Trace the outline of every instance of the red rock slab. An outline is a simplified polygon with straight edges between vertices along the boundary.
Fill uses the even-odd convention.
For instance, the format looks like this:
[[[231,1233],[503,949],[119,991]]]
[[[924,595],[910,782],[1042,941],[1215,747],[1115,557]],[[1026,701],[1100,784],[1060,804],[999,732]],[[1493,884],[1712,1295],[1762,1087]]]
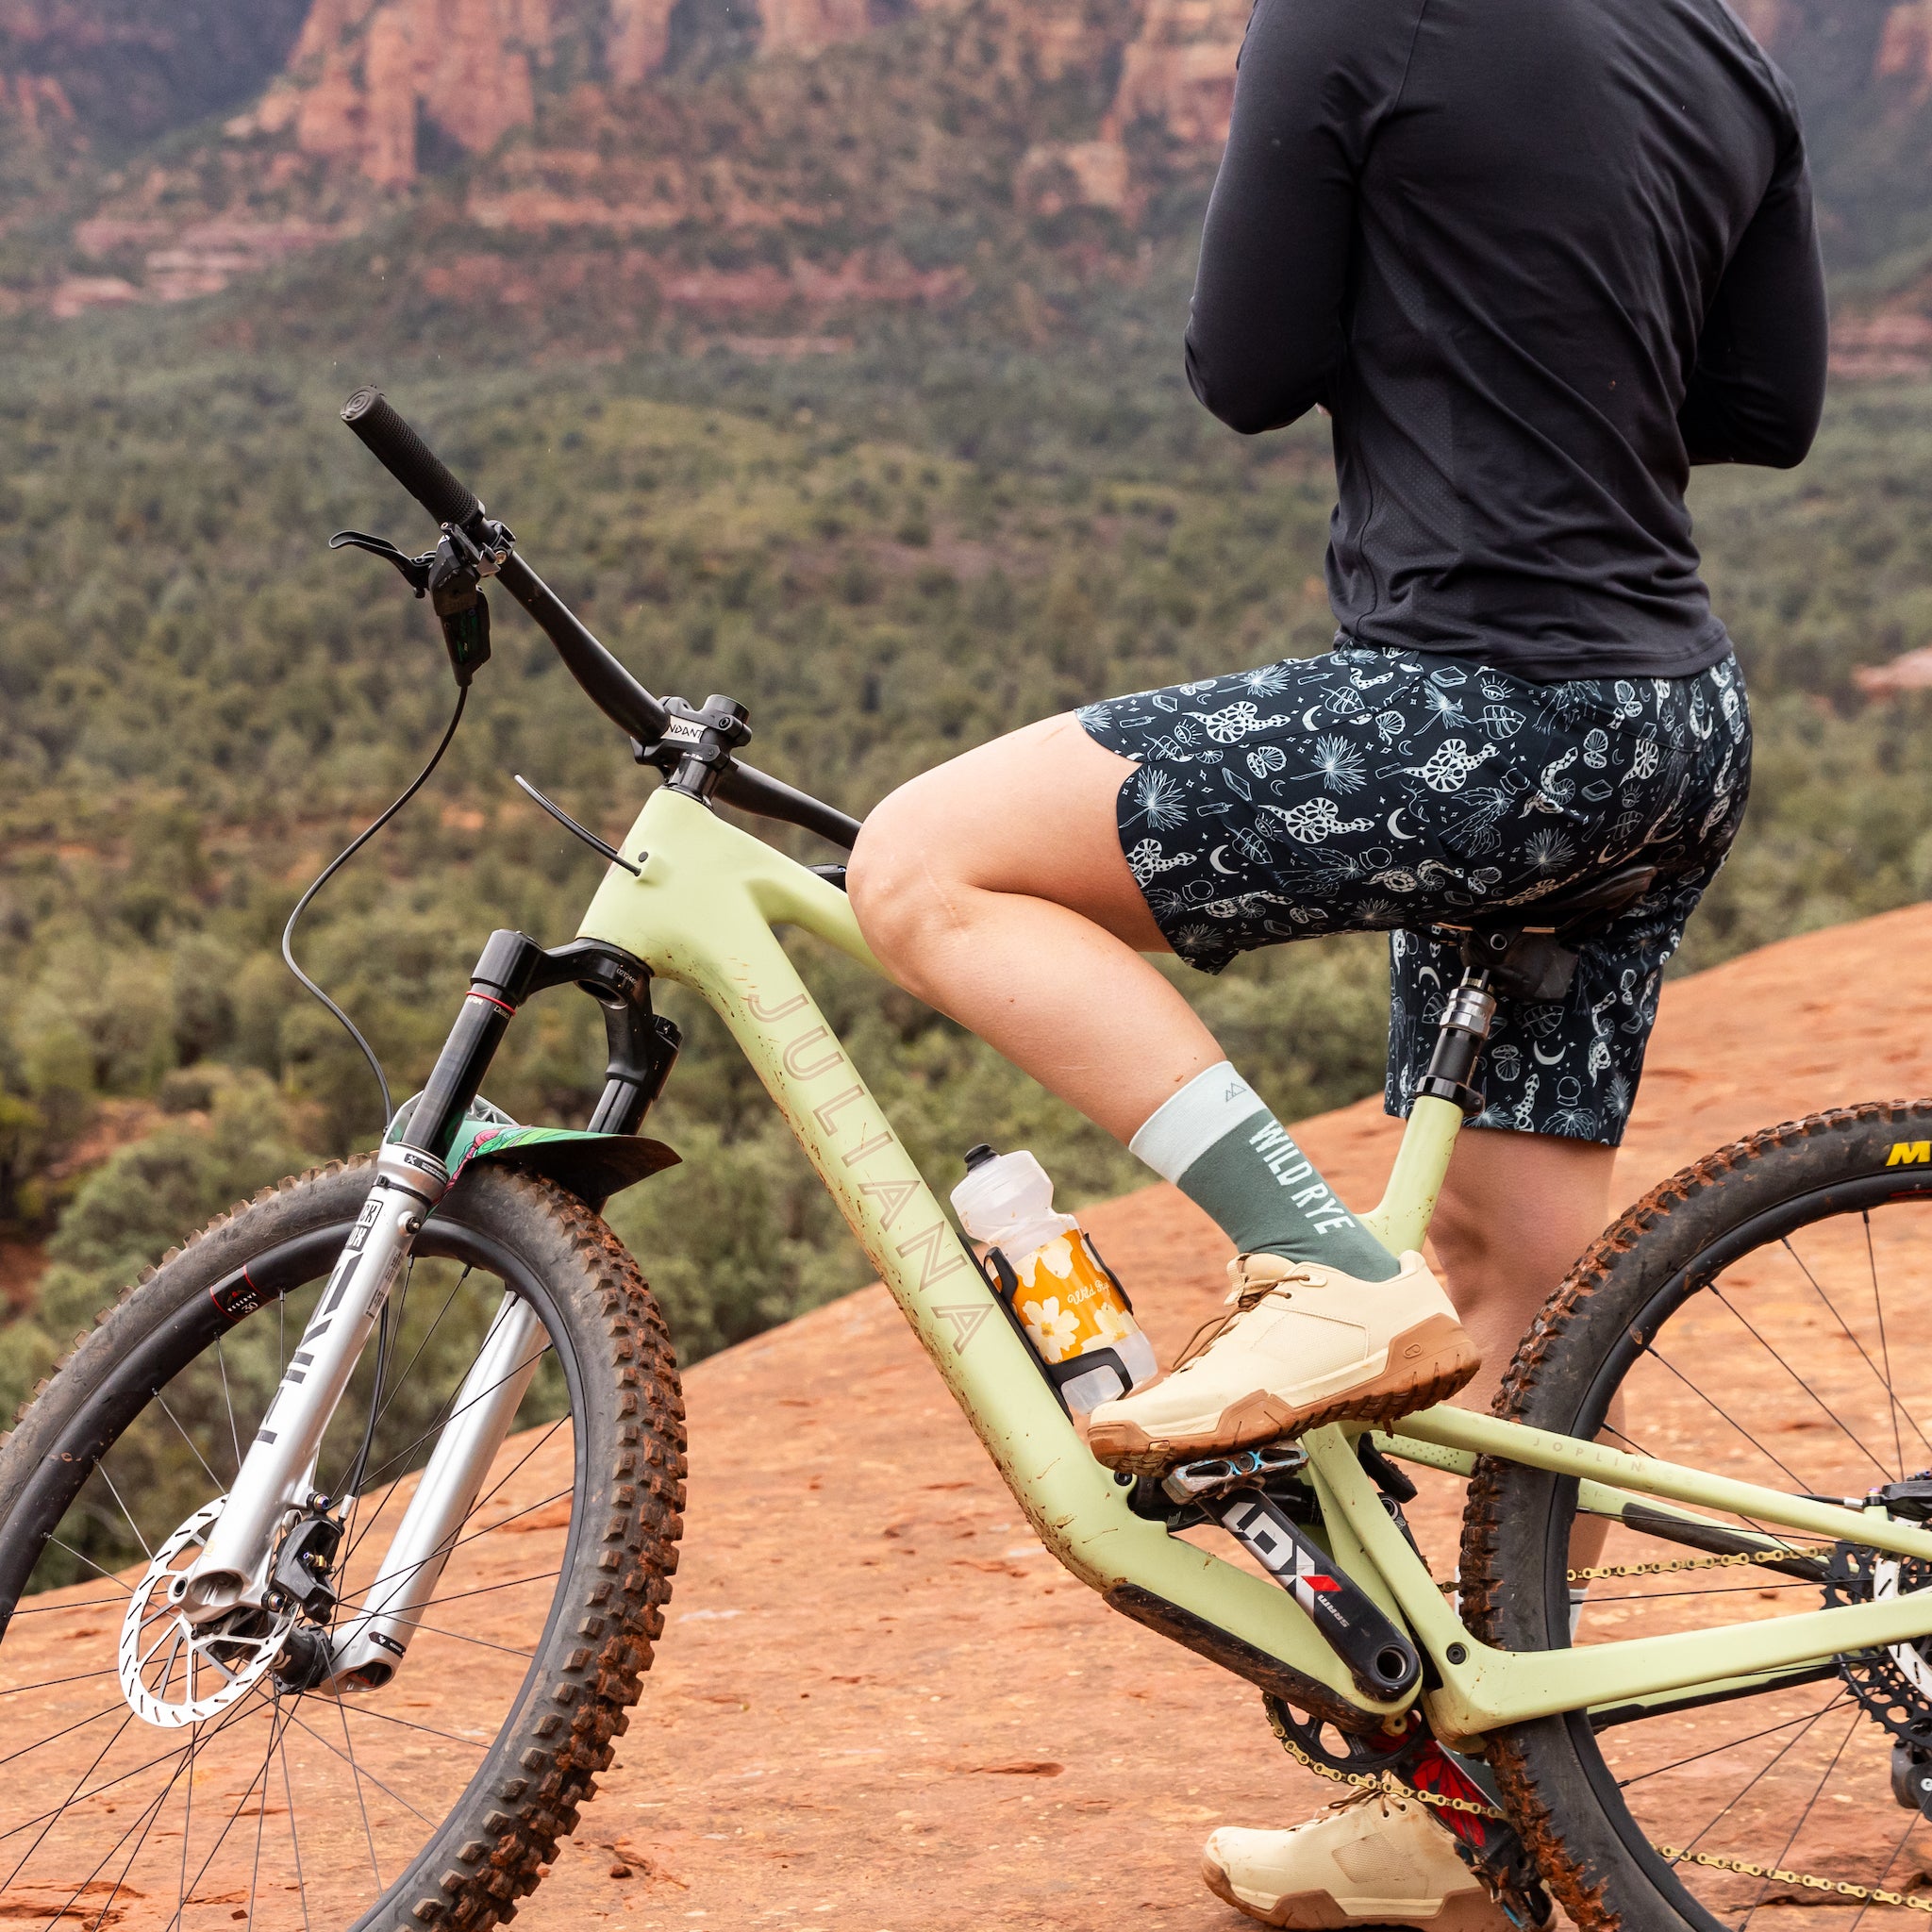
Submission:
[[[692,1459],[684,1556],[654,1670],[602,1793],[522,1917],[533,1928],[827,1927],[841,1932],[976,1932],[991,1924],[1100,1931],[1130,1921],[1187,1932],[1227,1932],[1240,1922],[1195,1879],[1199,1842],[1215,1823],[1291,1823],[1334,1794],[1281,1755],[1251,1688],[1107,1610],[1043,1555],[882,1289],[873,1286],[695,1367],[687,1377]],[[1932,1001],[1919,969],[1932,938],[1932,908],[1914,908],[1776,946],[1670,987],[1618,1178],[1626,1200],[1697,1155],[1753,1127],[1834,1103],[1932,1091]],[[1152,1186],[1086,1214],[1165,1355],[1218,1307],[1226,1243],[1174,1190]],[[1297,1132],[1333,1182],[1358,1204],[1377,1195],[1400,1129],[1371,1100],[1305,1124]],[[521,1664],[476,1650],[425,1654],[419,1694],[439,1699],[458,1669],[480,1700]],[[1456,1487],[1435,1481],[1410,1517],[1440,1577],[1455,1564]],[[1808,1924],[1795,1907],[1759,1912],[1760,1932]],[[1695,1418],[1663,1418],[1688,1455],[1701,1442]],[[134,1902],[119,1924],[158,1927],[167,1917]],[[326,1827],[346,1857],[356,1837],[346,1818]],[[1858,1819],[1896,1819],[1877,1790]],[[524,1474],[541,1493],[554,1448]],[[513,1618],[491,1633],[515,1644]]]
[[[1200,1840],[1214,1824],[1291,1822],[1334,1794],[1282,1756],[1251,1689],[1109,1612],[1041,1554],[881,1288],[873,1287],[695,1367],[688,1376],[692,1467],[685,1557],[658,1663],[608,1787],[526,1914],[540,1927],[605,1922],[641,1928],[819,1924],[867,1932],[961,1932],[993,1924],[1101,1929],[1131,1919],[1194,1932],[1241,1923],[1194,1878]],[[1932,1092],[1932,991],[1920,966],[1932,945],[1932,908],[1920,907],[1788,941],[1669,986],[1632,1127],[1616,1175],[1624,1200],[1721,1142],[1773,1122],[1847,1101]],[[1165,1356],[1218,1306],[1228,1244],[1174,1190],[1155,1185],[1085,1215]],[[1360,1204],[1377,1196],[1401,1129],[1373,1099],[1303,1124],[1296,1133],[1338,1188]],[[1453,1570],[1457,1501],[1441,1482],[1410,1515],[1440,1576]]]

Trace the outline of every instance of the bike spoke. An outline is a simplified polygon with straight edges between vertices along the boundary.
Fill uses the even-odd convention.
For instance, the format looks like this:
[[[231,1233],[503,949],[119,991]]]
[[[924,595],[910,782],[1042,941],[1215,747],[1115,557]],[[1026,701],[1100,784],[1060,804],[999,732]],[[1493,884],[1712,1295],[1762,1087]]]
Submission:
[[[429,1819],[381,1780],[369,1774],[363,1774],[371,1784],[390,1797],[402,1808],[408,1811],[426,1825],[434,1826],[437,1822]],[[353,1760],[347,1757],[311,1726],[291,1711],[290,1722],[343,1762],[353,1764]]]
[[[523,1371],[518,1369],[509,1372],[475,1393],[459,1407],[445,1414],[440,1412],[430,1425],[379,1467],[365,1476],[365,1484],[373,1483],[407,1458],[419,1447],[432,1439],[458,1415],[467,1411]],[[538,1360],[551,1348],[546,1339],[545,1348],[539,1353]]]
[[[483,1537],[492,1534],[522,1515],[526,1515],[575,1492],[571,1486],[525,1506],[495,1523],[459,1538],[442,1554],[445,1557]],[[392,1585],[414,1574],[428,1563],[438,1560],[438,1557],[433,1555],[392,1573],[384,1573],[379,1579],[384,1585]]]
[[[118,1675],[118,1670],[111,1668],[77,1674],[0,1690],[0,1697],[22,1695],[29,1692],[103,1677]]]
[[[362,1774],[356,1760],[353,1741],[342,1700],[337,1699],[337,1710],[342,1728],[358,1809],[369,1852],[371,1866],[377,1892],[381,1891],[382,1884],[374,1834],[372,1829],[362,1789]]]
[[[1773,1756],[1688,1842],[1684,1851],[1692,1851],[1729,1816],[1751,1791],[1793,1751],[1801,1745],[1825,1715],[1840,1707],[1835,1702],[1826,1705],[1805,1721],[1795,1737],[1787,1740]]]
[[[285,1720],[282,1737],[275,1750],[281,1764],[294,1867],[305,1932],[312,1932],[306,1881],[300,1850],[294,1796],[288,1763],[286,1744],[287,1724]],[[280,1697],[277,1693],[275,1704],[276,1714],[280,1716]]]
[[[180,1422],[163,1397],[158,1393],[155,1399],[218,1491],[225,1490],[227,1486],[217,1476],[189,1432]]]
[[[1785,1867],[1792,1846],[1802,1832],[1860,1721],[1860,1713],[1855,1712],[1838,1746],[1774,1863],[1778,1868]],[[1751,1921],[1762,1901],[1765,1889],[1771,1880],[1760,1880],[1757,1898],[1746,1913],[1740,1932],[1747,1932]]]
[[[417,1607],[422,1608],[541,1582],[555,1582],[558,1572],[550,1571],[535,1574],[459,1591],[439,1594],[424,1600]],[[346,1607],[358,1608],[367,1607],[367,1594],[353,1600],[343,1599]]]
[[[134,1586],[126,1583],[79,1550],[75,1549],[57,1535],[50,1535],[48,1541],[74,1557],[105,1579],[113,1583],[130,1597],[134,1594]]]
[[[250,1871],[247,1917],[243,1932],[253,1932],[256,1903],[258,1893],[261,1853],[268,1809],[269,1778],[284,1728],[278,1702],[271,1716],[270,1740],[259,1774],[261,1799],[257,1810],[257,1826]]]
[[[404,1720],[355,1698],[346,1698],[341,1701],[341,1707],[345,1713],[376,1720],[475,1749],[487,1749],[490,1740],[465,1737],[408,1720]]]
[[[115,1703],[99,1710],[58,1730],[35,1739],[32,1742],[0,1757],[0,1767],[53,1743],[91,1724],[125,1709],[125,1700],[117,1699]]]
[[[1787,1236],[1780,1242],[1816,1294],[1840,1325],[1885,1391],[1894,1437],[1897,1474],[1904,1475],[1902,1441],[1898,1426],[1900,1405],[1891,1381],[1889,1350],[1886,1344],[1882,1305],[1875,1271],[1875,1257],[1872,1257],[1872,1286],[1884,1367],[1873,1361],[1861,1341]],[[1907,1413],[1906,1419],[1930,1454],[1932,1449],[1916,1422]],[[1864,1218],[1868,1250],[1870,1246],[1869,1213]]]
[[[1619,1789],[1624,1790],[1727,1751],[1737,1749],[1796,1725],[1812,1724],[1837,1707],[1841,1707],[1846,1701],[1840,1687],[1827,1703],[1816,1712],[1801,1715],[1739,1738],[1731,1740],[1619,1781]]]
[[[190,1728],[186,1756],[186,1779],[181,1850],[180,1879],[176,1908],[163,1932],[173,1932],[173,1927],[178,1924],[189,1894],[188,1868],[192,1823],[193,1770],[197,1739],[196,1729]],[[190,1682],[192,1697],[192,1664]]]
[[[1884,1888],[1889,1877],[1915,1831],[1927,1821],[1916,1815],[1910,1820],[1895,1843],[1886,1863],[1873,1882],[1874,1889]],[[1870,1908],[1872,1901],[1866,1900],[1861,1905],[1846,1932],[1855,1932]]]
[[[124,1843],[139,1830],[139,1835],[107,1899],[96,1915],[91,1932],[101,1925],[115,1898],[119,1896],[154,1824],[158,1820],[174,1787],[175,1779],[169,1781],[123,1833],[68,1902],[70,1906],[79,1897]]]
[[[389,1399],[377,1412],[378,1424],[389,1411],[441,1323],[459,1291],[474,1271],[466,1266],[450,1291],[415,1349],[391,1391]]]
[[[225,1405],[235,1457],[237,1474],[239,1474],[242,1457],[221,1337],[218,1333],[214,1340],[214,1351],[219,1369]],[[278,1320],[281,1313],[283,1298],[277,1297]]]
[[[1739,1321],[1807,1395],[1820,1411],[1877,1471],[1881,1479],[1888,1479],[1890,1473],[1881,1459],[1851,1431],[1835,1410],[1760,1333],[1723,1292],[1714,1284],[1707,1291]]]
[[[45,1838],[47,1828],[68,1807],[75,1802],[81,1788],[125,1732],[133,1719],[131,1711],[122,1722],[92,1760],[76,1779],[68,1798],[45,1815],[42,1831],[22,1854],[4,1882],[0,1882],[0,1896],[18,1879],[20,1874]]]
[[[1889,1345],[1884,1318],[1882,1294],[1879,1288],[1869,1208],[1861,1211],[1861,1221],[1884,1369],[1882,1378],[1887,1391],[1901,1478],[1906,1473],[1898,1425],[1901,1405],[1893,1385]],[[1932,1454],[1932,1446],[1918,1424],[1907,1411],[1906,1417],[1923,1446]]]
[[[489,1649],[527,1660],[534,1657],[534,1652],[511,1647],[439,1626],[433,1626],[418,1623],[411,1625],[417,1633],[438,1636]]]
[[[1719,1404],[1673,1364],[1654,1344],[1645,1345],[1642,1353],[1664,1368],[1786,1476],[1793,1487],[1802,1491],[1806,1488],[1803,1480]]]

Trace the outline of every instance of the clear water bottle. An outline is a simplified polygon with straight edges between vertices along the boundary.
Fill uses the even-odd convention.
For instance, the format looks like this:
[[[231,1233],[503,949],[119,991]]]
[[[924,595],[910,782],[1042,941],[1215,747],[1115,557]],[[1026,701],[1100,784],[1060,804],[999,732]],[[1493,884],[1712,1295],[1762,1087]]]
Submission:
[[[988,1262],[1001,1291],[1069,1407],[1083,1413],[1148,1381],[1158,1370],[1153,1348],[1135,1318],[1125,1292],[1073,1216],[1053,1210],[1054,1182],[1030,1152],[998,1153],[984,1143],[967,1152],[967,1174],[950,1195],[966,1234],[989,1247]]]

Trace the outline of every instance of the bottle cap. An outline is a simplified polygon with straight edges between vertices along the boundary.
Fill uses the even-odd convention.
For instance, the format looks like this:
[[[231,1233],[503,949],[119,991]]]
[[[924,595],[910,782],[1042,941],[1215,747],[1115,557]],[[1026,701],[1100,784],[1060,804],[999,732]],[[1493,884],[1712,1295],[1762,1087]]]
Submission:
[[[987,1163],[998,1158],[994,1149],[989,1143],[978,1143],[967,1151],[964,1157],[965,1168],[969,1174]]]

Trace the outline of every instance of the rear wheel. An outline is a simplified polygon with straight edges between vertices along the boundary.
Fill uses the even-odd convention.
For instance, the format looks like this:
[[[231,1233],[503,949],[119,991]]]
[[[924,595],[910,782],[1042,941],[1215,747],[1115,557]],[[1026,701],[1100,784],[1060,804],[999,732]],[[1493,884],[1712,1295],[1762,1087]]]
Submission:
[[[1932,1102],[1837,1110],[1763,1132],[1715,1154],[1658,1188],[1601,1238],[1524,1340],[1504,1389],[1502,1412],[1517,1420],[1794,1493],[1863,1498],[1932,1464]],[[1491,1759],[1550,1887],[1581,1927],[1815,1927],[1819,1905],[1844,1908],[1846,1925],[1923,1924],[1932,1899],[1932,1829],[1892,1771],[1932,1752],[1932,1641],[1785,1672],[1773,1680],[1542,1720],[1492,1740]],[[1757,1525],[1724,1516],[1731,1533],[1690,1543],[1656,1515],[1610,1525],[1577,1509],[1577,1484],[1516,1465],[1483,1461],[1471,1487],[1461,1558],[1465,1612],[1476,1635],[1512,1652],[1569,1644],[1572,1573],[1596,1570],[1574,1639],[1579,1645],[1782,1616],[1932,1583],[1918,1568],[1788,1531],[1769,1562]]]
[[[335,1607],[220,1642],[191,1641],[168,1605],[168,1582],[192,1561],[369,1190],[372,1169],[360,1161],[286,1183],[213,1224],[121,1298],[26,1407],[0,1455],[0,1890],[8,1921],[76,1931],[114,1925],[131,1908],[178,1928],[486,1925],[512,1915],[608,1764],[662,1624],[682,1504],[683,1434],[675,1366],[660,1318],[634,1264],[596,1215],[550,1183],[479,1162],[427,1223],[391,1303],[382,1349],[372,1343],[324,1443],[316,1481],[325,1490],[364,1458],[360,1492],[344,1510]],[[536,1311],[549,1345],[453,1547],[404,1660],[388,1684],[339,1697],[305,1686],[305,1666],[357,1610],[506,1291]],[[218,1307],[209,1292],[245,1264],[252,1292]]]

